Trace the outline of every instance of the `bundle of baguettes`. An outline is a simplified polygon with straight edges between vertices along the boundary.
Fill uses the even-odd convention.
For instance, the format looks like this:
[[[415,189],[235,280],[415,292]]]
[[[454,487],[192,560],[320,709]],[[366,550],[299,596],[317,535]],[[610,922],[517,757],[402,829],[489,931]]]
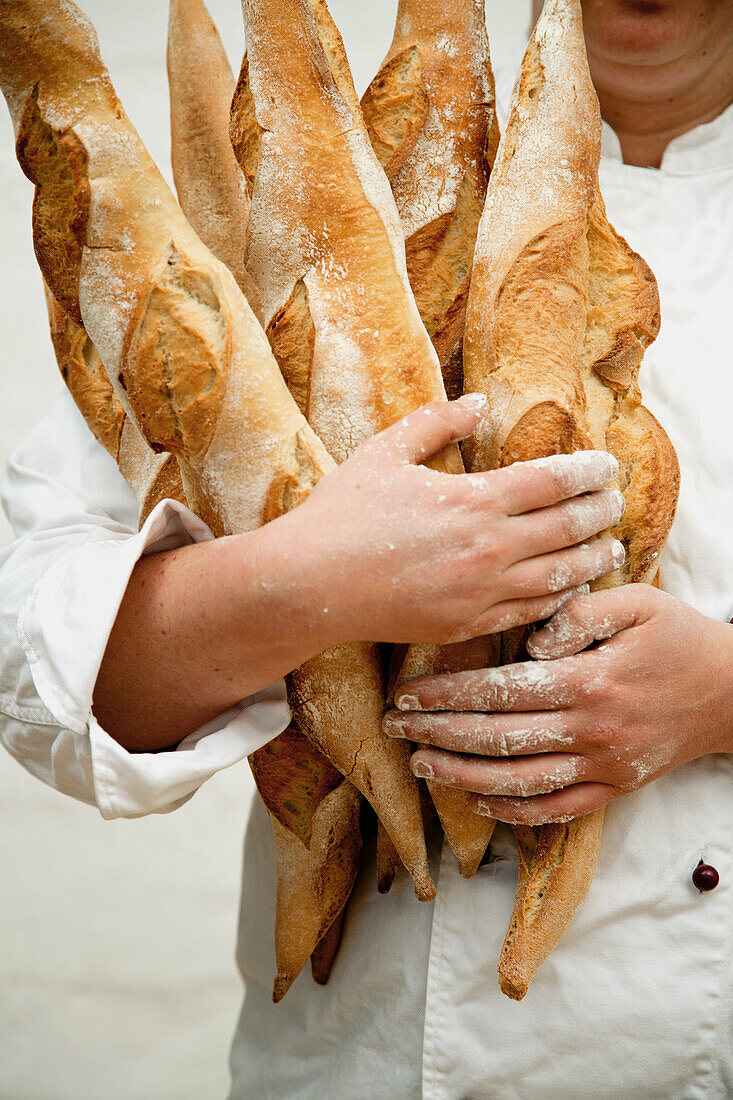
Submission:
[[[400,0],[393,43],[383,66],[360,104],[370,140],[392,186],[404,234],[408,277],[420,314],[435,347],[449,395],[459,396],[462,376],[461,351],[472,256],[489,173],[498,142],[493,80],[482,0],[462,0],[449,11],[437,0]],[[474,874],[491,836],[491,823],[470,812],[468,795],[427,783],[444,828],[464,874]],[[297,297],[288,312],[267,329],[288,384],[303,410],[307,410],[311,347],[310,317],[300,308]],[[253,188],[260,152],[261,133],[250,83],[249,60],[245,55],[232,105],[230,136],[238,161]],[[478,667],[496,662],[495,646],[490,638],[453,646],[411,646],[400,677]],[[324,53],[336,84],[358,120],[353,86],[341,39],[323,0],[310,0]],[[389,889],[400,858],[381,824],[378,833],[377,867],[380,891]],[[342,393],[329,395],[338,404]]]
[[[587,62],[579,0],[547,0],[523,60],[490,183],[476,247],[464,342],[465,385],[489,396],[491,412],[464,450],[471,470],[484,470],[576,449],[607,449],[620,461],[619,485],[626,500],[626,513],[611,533],[627,547],[626,564],[595,587],[655,580],[660,553],[673,521],[679,483],[677,457],[662,427],[642,405],[637,377],[644,351],[657,335],[660,321],[658,292],[652,272],[608,223],[599,187],[601,117]],[[600,811],[568,823],[515,829],[520,855],[520,872],[516,902],[499,967],[501,989],[511,997],[520,1000],[541,963],[563,934],[588,891],[595,867],[604,814]],[[512,661],[524,656],[515,636],[502,637],[502,661]]]
[[[187,498],[216,534],[245,532],[297,505],[333,463],[290,397],[260,327],[228,270],[197,240],[120,106],[98,52],[96,37],[89,21],[68,1],[9,0],[0,7],[0,78],[16,128],[18,160],[36,187],[33,223],[35,250],[50,291],[68,315],[87,330],[125,411],[155,451],[170,451],[179,459]],[[330,690],[323,697],[313,690],[309,726],[319,743],[338,744],[342,728],[367,739],[380,722],[383,706],[382,671],[376,655],[369,646],[344,646],[329,654]],[[378,760],[360,776],[423,895],[431,891],[416,785],[408,767],[405,753]],[[328,776],[323,797],[298,825],[309,848],[319,820],[328,822],[317,842],[339,850],[343,832],[359,835],[352,786]],[[300,749],[316,776],[323,772],[322,757],[304,739]],[[342,773],[354,764],[336,752]],[[292,821],[287,820],[289,838],[298,835]],[[288,802],[287,813],[297,816],[299,806]],[[315,938],[329,931],[326,917]],[[280,791],[275,785],[269,800],[277,802]],[[298,679],[305,692],[307,668]],[[324,658],[312,670],[317,680]]]

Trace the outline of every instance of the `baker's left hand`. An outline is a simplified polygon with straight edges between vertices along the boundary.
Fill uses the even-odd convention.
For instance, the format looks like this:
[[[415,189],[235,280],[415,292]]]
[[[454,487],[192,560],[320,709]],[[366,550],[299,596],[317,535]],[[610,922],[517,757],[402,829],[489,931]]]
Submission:
[[[502,667],[415,679],[402,685],[396,696],[396,708],[385,716],[385,732],[424,745],[412,757],[412,769],[418,776],[476,792],[475,811],[511,823],[534,824],[568,820],[600,808],[618,796],[637,789],[671,769],[709,753],[733,752],[733,626],[707,618],[686,604],[645,584],[636,584],[572,599],[529,641],[528,650],[536,660]]]

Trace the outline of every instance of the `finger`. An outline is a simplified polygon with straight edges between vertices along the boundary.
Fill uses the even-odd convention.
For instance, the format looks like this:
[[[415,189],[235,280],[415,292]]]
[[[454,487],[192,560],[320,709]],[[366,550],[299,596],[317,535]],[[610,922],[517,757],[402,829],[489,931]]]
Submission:
[[[488,634],[538,622],[553,616],[568,601],[578,596],[586,595],[589,591],[588,585],[584,584],[562,592],[540,597],[505,601],[492,607],[471,626],[471,636],[478,634]]]
[[[583,782],[548,794],[527,798],[501,798],[477,796],[474,806],[475,812],[512,824],[540,825],[555,822],[564,823],[602,808],[618,794],[617,790],[609,785],[595,782]]]
[[[468,394],[453,402],[432,402],[419,408],[375,436],[360,448],[364,454],[377,448],[397,461],[419,464],[437,453],[450,443],[464,439],[473,432],[487,411],[487,398],[482,394]]]
[[[615,489],[605,489],[599,492],[580,497],[507,521],[515,525],[515,537],[519,556],[517,560],[530,558],[580,543],[616,524],[621,518],[625,509],[625,501],[622,493]]]
[[[493,797],[517,797],[526,798],[549,793],[590,778],[592,766],[584,757],[570,754],[546,754],[515,760],[511,759],[495,760],[478,756],[465,756],[433,748],[420,749],[411,756],[411,770],[418,777]]]
[[[603,538],[590,543],[516,563],[505,572],[503,580],[515,596],[533,597],[563,591],[612,572],[624,564],[626,553],[623,544],[615,539]]]
[[[530,713],[486,715],[482,713],[448,712],[431,713],[391,710],[384,716],[383,729],[387,736],[409,740],[422,745],[432,746],[458,753],[467,753],[495,757],[512,757],[557,751],[582,751],[584,746],[580,737],[576,738],[571,731],[566,712],[560,711],[536,714]]]
[[[506,515],[517,515],[550,506],[578,495],[603,489],[618,476],[619,464],[614,455],[601,451],[578,451],[568,455],[557,455],[513,464],[500,470],[472,476],[485,478],[494,490],[498,492]]]
[[[542,660],[573,655],[579,653],[594,642],[604,640],[647,619],[650,613],[648,605],[648,587],[643,585],[630,585],[620,588],[602,591],[568,601],[546,625],[528,640],[527,649],[534,658]]]
[[[395,696],[395,704],[398,710],[426,711],[458,711],[493,712],[561,710],[570,706],[583,695],[587,658],[574,656],[551,662],[525,662],[493,668],[414,678],[401,685]]]

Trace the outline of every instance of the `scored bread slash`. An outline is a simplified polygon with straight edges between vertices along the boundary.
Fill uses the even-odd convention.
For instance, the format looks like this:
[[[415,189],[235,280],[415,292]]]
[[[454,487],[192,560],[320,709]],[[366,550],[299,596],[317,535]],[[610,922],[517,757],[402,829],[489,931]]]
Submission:
[[[297,784],[298,775],[319,775],[334,769],[293,726],[274,743],[252,754],[249,762],[259,791],[264,800],[273,825],[277,866],[277,892],[275,936],[277,972],[274,995],[280,1001],[314,949],[318,950],[318,980],[328,973],[336,951],[342,922],[333,918],[333,897],[343,909],[354,882],[357,862],[344,857],[361,846],[358,817],[354,810],[355,790],[344,780],[341,792],[329,800],[328,815],[345,853],[342,859],[332,843],[303,843],[304,824],[323,818],[324,787],[316,783],[310,789]],[[174,178],[181,208],[205,245],[228,266],[258,317],[260,309],[257,291],[245,267],[246,233],[250,207],[248,182],[233,152],[229,130],[230,112],[235,82],[218,33],[202,0],[170,0],[168,62],[171,108],[171,143]],[[246,112],[239,129],[240,139],[249,117]],[[323,935],[330,922],[330,936]]]
[[[52,343],[61,374],[78,408],[95,437],[117,463],[121,473],[137,497],[139,508],[139,528],[143,525],[153,508],[162,500],[168,498],[187,504],[177,460],[169,453],[156,454],[148,445],[133,422],[126,414],[116,395],[97,351],[85,330],[70,318],[44,285]]]
[[[483,0],[400,0],[392,43],[386,59],[362,99],[362,109],[373,146],[391,184],[406,241],[406,257],[409,279],[423,321],[437,351],[449,399],[462,394],[462,341],[473,251],[490,173],[499,140],[494,88]]]
[[[402,231],[388,182],[374,154],[358,103],[340,37],[322,0],[248,0],[243,5],[248,51],[248,84],[260,133],[248,234],[247,267],[259,290],[265,325],[281,370],[299,405],[334,459],[342,462],[365,440],[427,401],[445,398],[437,357],[420,318],[407,278]],[[312,677],[309,688],[298,671],[289,680],[290,701],[299,724],[370,801],[413,880],[418,897],[425,900],[435,895],[427,864],[419,788],[409,768],[409,747],[392,745],[381,729],[384,704],[383,671],[380,675],[381,705],[375,708],[373,694],[361,701],[363,722],[342,728],[332,742],[320,742],[316,728],[319,712],[338,713],[340,699],[333,668],[349,669],[351,654],[341,647],[305,666]],[[439,469],[458,471],[463,468],[455,445],[429,463]],[[368,646],[374,662],[382,660],[380,647]],[[233,118],[232,132],[242,132]]]
[[[679,486],[679,468],[673,447],[660,425],[642,405],[637,378],[643,354],[659,331],[659,299],[653,273],[609,224],[599,188],[601,117],[587,62],[579,0],[547,0],[524,57],[512,100],[509,120],[496,157],[477,240],[464,339],[465,387],[488,394],[492,409],[464,449],[471,471],[487,470],[522,461],[585,449],[610,451],[620,462],[618,483],[626,500],[626,512],[610,532],[626,547],[626,562],[592,588],[655,580],[659,556],[673,521]],[[601,834],[602,810],[570,823],[516,829],[521,867],[515,910],[499,964],[501,988],[514,999],[523,997],[536,970],[565,933],[591,885]],[[502,636],[502,664],[526,659],[526,628]]]
[[[0,81],[13,118],[21,167],[36,187],[33,214],[34,246],[48,288],[68,315],[88,332],[124,409],[155,451],[177,455],[189,504],[218,535],[247,532],[297,506],[334,463],[289,394],[265,336],[232,275],[193,232],[125,114],[101,60],[92,23],[68,0],[8,0],[0,5]],[[313,711],[308,732],[314,740],[333,742],[335,730],[359,728],[366,708],[370,727],[382,707],[381,666],[369,646],[345,646],[332,669],[332,706]],[[413,866],[418,890],[426,897],[433,891],[423,847],[416,841]],[[305,670],[299,676],[300,691],[315,696],[319,682]]]

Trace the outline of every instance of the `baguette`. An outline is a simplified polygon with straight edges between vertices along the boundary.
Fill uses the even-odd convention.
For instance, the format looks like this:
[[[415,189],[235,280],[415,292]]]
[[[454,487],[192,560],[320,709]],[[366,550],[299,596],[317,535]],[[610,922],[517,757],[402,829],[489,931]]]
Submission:
[[[325,803],[322,784],[297,784],[293,777],[323,775],[334,769],[303,741],[294,722],[286,734],[250,757],[250,766],[256,783],[266,803],[275,834],[278,880],[275,934],[277,969],[273,998],[279,1001],[302,969],[313,949],[319,950],[313,976],[321,983],[326,982],[339,942],[342,920],[333,920],[333,897],[338,897],[343,907],[353,885],[358,863],[345,857],[359,848],[358,799],[348,782]],[[245,243],[250,204],[248,182],[235,157],[229,135],[230,107],[236,85],[218,33],[202,0],[170,0],[168,62],[171,110],[171,138],[173,173],[180,205],[204,243],[228,266],[258,317],[260,313],[257,291],[245,268]],[[324,843],[323,831],[327,823],[344,848],[341,857],[334,842]],[[295,825],[288,817],[292,805],[299,806]],[[310,840],[314,816],[316,842]],[[322,813],[317,808],[324,799]]]
[[[339,943],[343,911],[357,874],[361,844],[359,824],[360,795],[323,756],[314,756],[306,739],[294,724],[287,731],[250,757],[253,776],[270,812],[276,840],[277,882],[276,953],[278,968],[272,1000],[279,1002],[314,951],[314,979],[324,985]]]
[[[448,397],[454,400],[462,394],[462,340],[473,250],[490,172],[499,140],[493,76],[486,31],[483,0],[455,0],[449,6],[439,0],[400,0],[392,43],[384,63],[362,98],[362,109],[373,146],[391,184],[406,240],[407,272],[421,316],[438,354]]]
[[[361,116],[341,41],[324,3],[301,0],[251,0],[243,6],[247,36],[249,81],[260,138],[248,233],[247,267],[260,293],[267,332],[286,382],[335,461],[344,461],[361,442],[426,401],[445,397],[438,362],[412,297],[406,275],[403,240],[389,186],[375,158]],[[409,747],[386,738],[381,729],[384,695],[380,704],[369,709],[369,724],[341,734],[338,745],[322,744],[324,750],[371,802],[415,882],[417,895],[426,900],[435,894],[427,869],[418,783],[409,771]],[[329,662],[321,658],[317,693],[306,689],[298,672],[290,680],[290,700],[300,726],[312,739],[319,708],[339,706]],[[439,469],[461,469],[457,449],[449,449],[434,462]],[[396,781],[382,779],[387,761]]]
[[[463,391],[462,345],[473,252],[488,181],[499,140],[493,79],[486,31],[483,0],[461,0],[447,7],[438,0],[400,0],[393,39],[387,58],[362,99],[362,108],[372,143],[390,181],[406,239],[406,257],[409,279],[424,324],[437,351],[448,397],[457,398]],[[456,856],[461,874],[469,878],[478,868],[493,831],[493,823],[472,813],[468,794],[428,780],[427,785],[447,839]],[[398,682],[417,676],[465,669],[493,663],[492,644],[487,640],[478,653],[476,644],[441,647],[421,645],[411,647]]]
[[[217,535],[249,531],[299,504],[333,463],[290,397],[260,326],[229,271],[203,246],[191,229],[123,111],[100,58],[93,26],[69,0],[8,0],[0,6],[0,79],[16,129],[18,161],[36,187],[33,221],[35,251],[49,288],[65,312],[88,331],[125,411],[153,449],[177,455],[188,500]],[[350,678],[332,686],[339,708],[313,714],[314,735],[329,740],[317,723],[333,722],[336,728],[358,726],[361,706],[381,710],[381,668],[368,648],[341,647],[348,658]],[[315,773],[323,764],[320,755],[304,741],[299,749]],[[266,802],[277,799],[275,792],[261,791]],[[314,806],[306,808],[315,830]],[[306,691],[307,671],[299,678]]]
[[[523,60],[507,126],[497,154],[477,239],[464,342],[465,385],[489,395],[491,412],[464,449],[470,470],[488,470],[521,461],[582,449],[608,449],[620,462],[619,485],[626,499],[626,514],[611,533],[626,545],[626,564],[594,587],[655,580],[659,557],[673,520],[679,485],[679,468],[673,447],[660,425],[642,405],[637,378],[643,354],[659,330],[659,299],[653,273],[608,223],[598,183],[601,128],[600,110],[588,69],[579,0],[547,0]],[[535,972],[567,929],[591,884],[600,840],[603,810],[569,823],[515,830],[520,853],[520,875],[515,907],[499,966],[501,990],[514,999],[522,999]],[[502,638],[502,663],[526,657],[516,633]]]
[[[187,219],[202,241],[228,267],[257,315],[258,310],[254,288],[245,268],[246,234],[250,203],[247,181],[234,155],[229,137],[229,112],[235,89],[235,80],[218,33],[203,0],[170,0],[167,59],[170,96],[171,135],[171,156],[174,180],[180,205]]]
[[[68,316],[45,286],[51,338],[59,368],[72,397],[95,437],[117,463],[121,473],[136,495],[139,506],[139,528],[153,509],[163,499],[169,498],[187,504],[177,460],[168,453],[157,454],[150,448],[124,410],[116,396],[98,353],[84,329]]]

